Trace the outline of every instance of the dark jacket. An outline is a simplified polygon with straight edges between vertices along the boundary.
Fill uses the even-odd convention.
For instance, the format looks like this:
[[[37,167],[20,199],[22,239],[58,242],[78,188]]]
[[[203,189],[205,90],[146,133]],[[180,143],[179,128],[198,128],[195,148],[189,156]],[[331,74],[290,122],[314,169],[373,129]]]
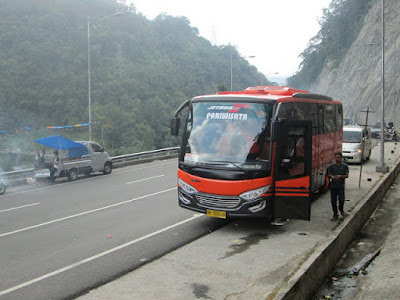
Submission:
[[[333,176],[338,175],[345,175],[349,173],[349,169],[347,164],[343,163],[341,165],[337,165],[335,162],[328,167],[327,173],[333,175]],[[341,179],[332,179],[330,184],[331,188],[343,188],[345,184],[345,179],[343,178],[339,178]]]

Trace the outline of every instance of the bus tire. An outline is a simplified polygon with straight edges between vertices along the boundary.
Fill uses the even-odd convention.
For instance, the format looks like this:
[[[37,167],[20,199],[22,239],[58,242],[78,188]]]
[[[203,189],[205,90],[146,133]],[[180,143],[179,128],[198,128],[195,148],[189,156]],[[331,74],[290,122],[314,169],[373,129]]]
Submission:
[[[69,181],[75,181],[78,177],[78,170],[76,169],[72,169],[68,171],[68,177]]]
[[[112,171],[112,166],[111,162],[106,162],[104,166],[103,173],[105,175],[107,175],[111,173]]]

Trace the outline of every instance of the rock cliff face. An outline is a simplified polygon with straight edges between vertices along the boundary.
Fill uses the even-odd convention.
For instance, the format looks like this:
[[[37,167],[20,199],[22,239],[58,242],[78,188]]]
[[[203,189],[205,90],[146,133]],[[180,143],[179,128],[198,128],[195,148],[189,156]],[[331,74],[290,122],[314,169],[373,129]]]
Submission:
[[[343,102],[345,118],[356,119],[357,112],[364,107],[372,107],[377,112],[378,120],[381,120],[382,102],[382,38],[382,0],[376,0],[366,17],[362,28],[357,39],[353,44],[339,66],[334,70],[331,63],[327,62],[316,83],[309,89],[313,92],[327,95]],[[396,127],[400,126],[400,49],[400,0],[385,0],[384,17],[385,24],[384,47],[384,112],[386,123],[393,121]]]

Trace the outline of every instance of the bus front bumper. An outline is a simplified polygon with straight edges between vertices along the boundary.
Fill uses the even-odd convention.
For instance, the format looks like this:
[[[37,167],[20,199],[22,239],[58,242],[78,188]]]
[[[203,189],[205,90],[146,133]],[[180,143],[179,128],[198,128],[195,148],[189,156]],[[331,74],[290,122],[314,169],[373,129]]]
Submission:
[[[214,199],[210,194],[206,205],[202,199],[201,195],[189,195],[178,188],[179,207],[180,206],[187,209],[206,214],[211,217],[223,218],[234,217],[249,217],[270,218],[272,217],[271,208],[271,197],[262,197],[250,202],[244,201],[237,197],[237,204],[233,207],[227,207],[227,200],[221,200],[222,196],[216,195]],[[230,198],[229,201],[230,206],[233,206],[234,199]],[[217,202],[223,202],[220,204]]]

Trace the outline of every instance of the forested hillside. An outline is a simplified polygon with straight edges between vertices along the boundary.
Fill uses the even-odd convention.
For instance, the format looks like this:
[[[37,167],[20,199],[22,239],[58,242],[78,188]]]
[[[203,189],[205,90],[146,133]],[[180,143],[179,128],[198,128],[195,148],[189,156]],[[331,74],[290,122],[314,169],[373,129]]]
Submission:
[[[329,64],[331,69],[336,69],[357,37],[364,23],[364,19],[375,0],[332,0],[328,8],[323,10],[323,16],[320,21],[321,28],[316,36],[311,39],[308,46],[300,55],[302,62],[297,73],[288,79],[288,84],[293,87],[305,89],[309,89],[314,84],[325,66]]]
[[[91,82],[93,139],[104,143],[108,151],[114,154],[130,153],[176,145],[176,140],[169,135],[169,123],[174,110],[185,100],[197,95],[214,93],[230,86],[231,55],[233,63],[233,90],[239,90],[267,80],[239,54],[233,45],[215,46],[200,36],[197,29],[191,26],[188,18],[160,15],[152,22],[136,11],[134,5],[128,7],[113,0],[14,0],[1,2],[0,7],[0,130],[1,148],[10,148],[9,139],[29,139],[46,135],[59,134],[84,139],[88,138],[87,127],[79,130],[42,130],[48,126],[62,126],[88,123],[88,40],[87,17],[90,16]],[[117,12],[124,13],[109,17]]]

